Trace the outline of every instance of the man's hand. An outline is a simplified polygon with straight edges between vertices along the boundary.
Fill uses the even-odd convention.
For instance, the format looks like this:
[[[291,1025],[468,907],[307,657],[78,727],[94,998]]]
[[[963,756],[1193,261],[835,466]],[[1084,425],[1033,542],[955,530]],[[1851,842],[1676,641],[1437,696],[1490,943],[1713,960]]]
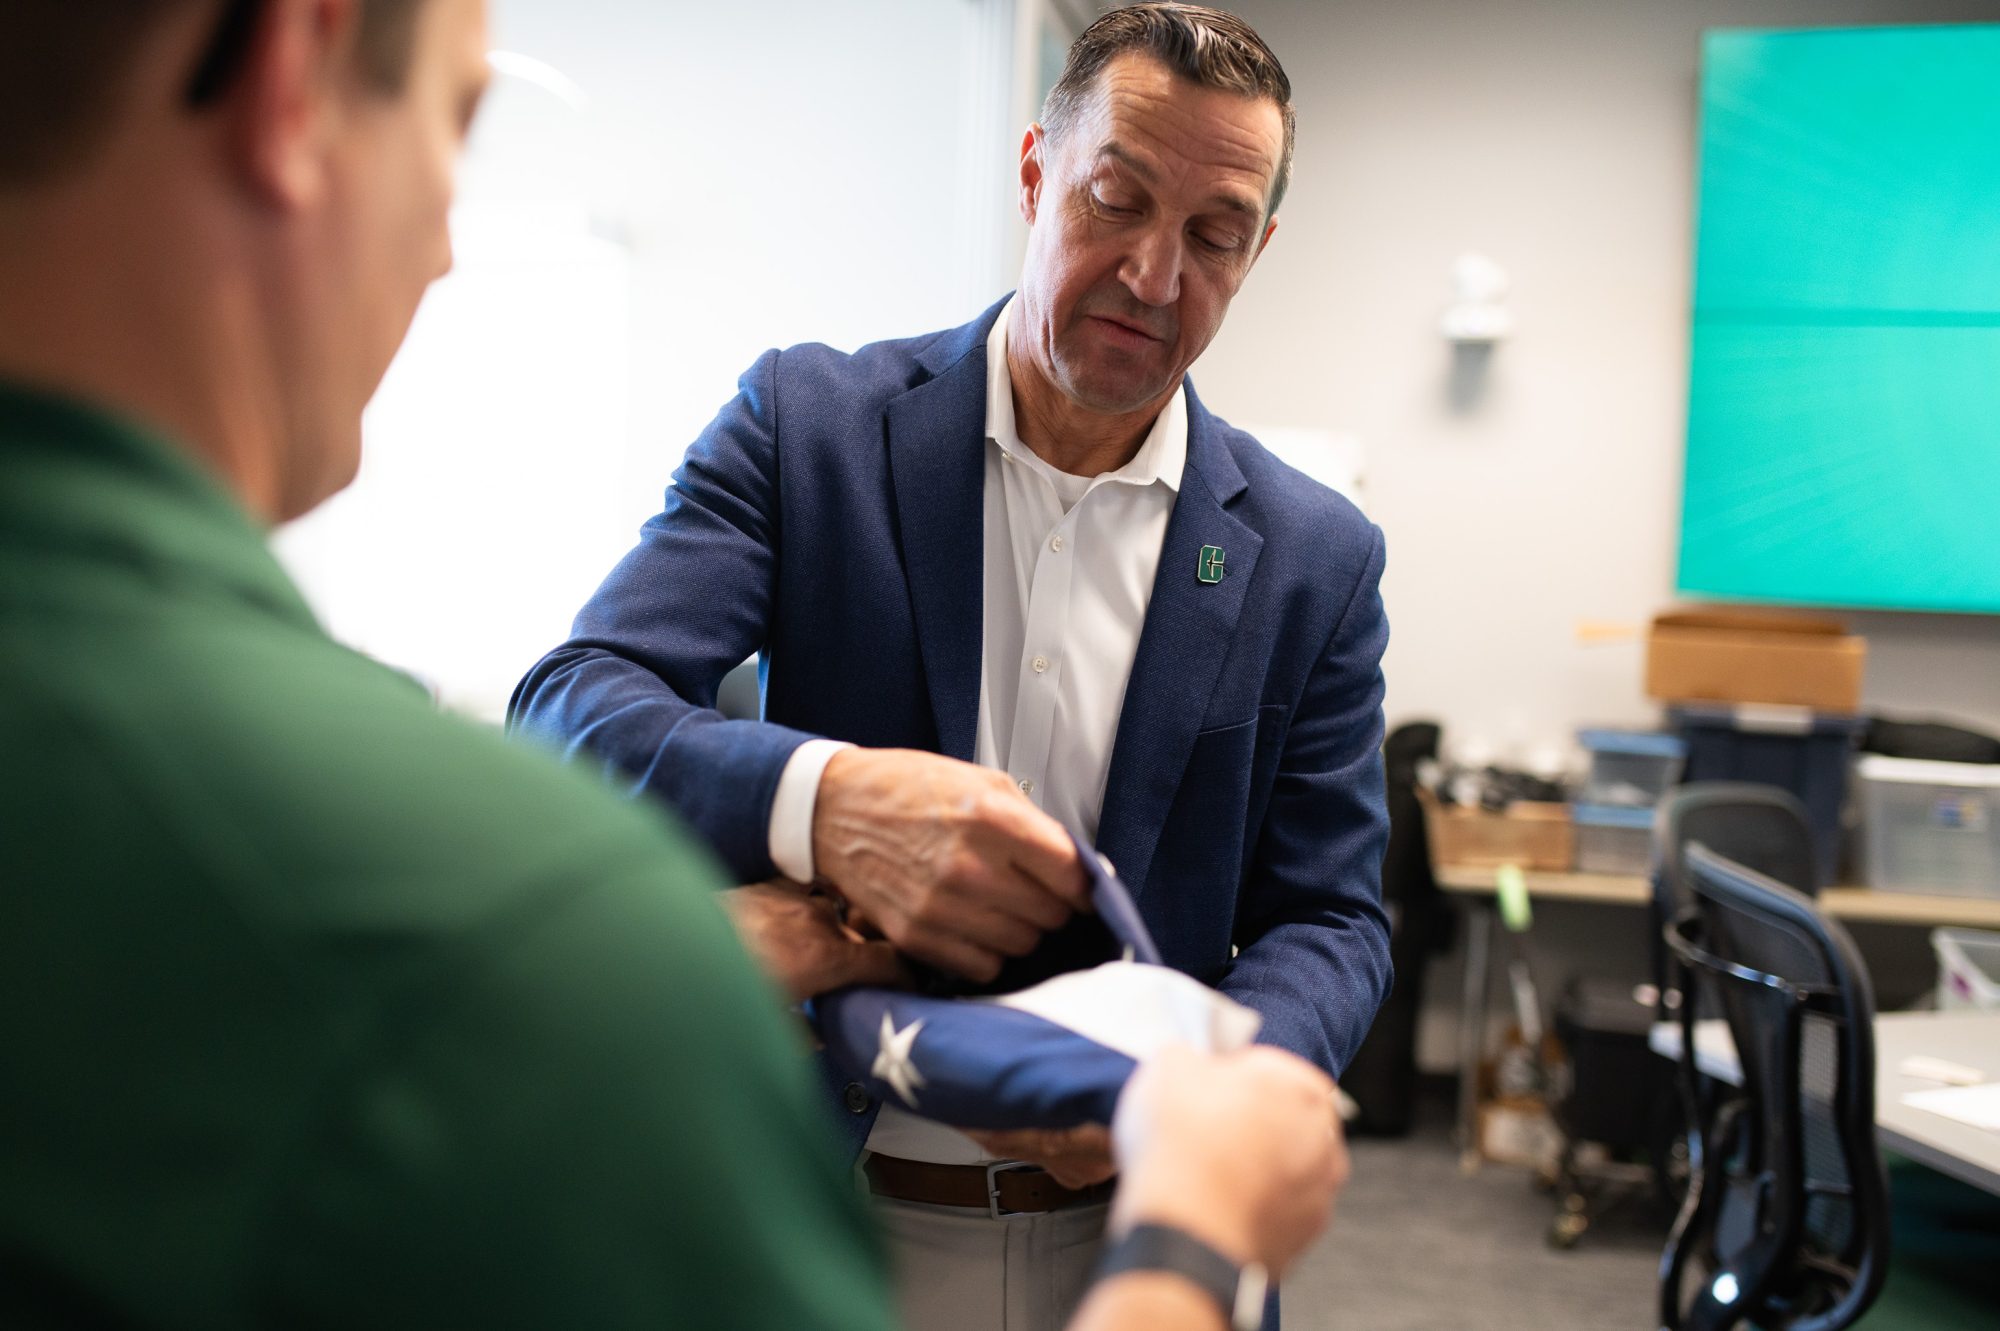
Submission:
[[[748,951],[796,1002],[853,984],[896,984],[906,979],[901,963],[889,943],[864,941],[841,924],[836,903],[787,880],[779,879],[722,892],[723,903]]]
[[[1334,1084],[1322,1072],[1287,1052],[1261,1046],[1228,1055],[1206,1055],[1183,1048],[1166,1050],[1142,1066],[1124,1092],[1118,1110],[1120,1146],[1135,1153],[1120,1162],[1124,1171],[1111,1219],[1114,1234],[1143,1221],[1171,1225],[1192,1234],[1238,1263],[1261,1262],[1275,1278],[1321,1231],[1331,1217],[1334,1198],[1347,1179],[1349,1163],[1334,1103]]]
[[[838,753],[825,767],[816,798],[812,835],[815,869],[898,948],[919,960],[981,982],[994,978],[1004,958],[1027,955],[1041,936],[1087,905],[1084,873],[1069,834],[1016,790],[1005,774],[937,755],[913,751],[854,748]]]
[[[966,1131],[988,1154],[1007,1160],[1021,1160],[1041,1167],[1062,1187],[1080,1190],[1106,1181],[1116,1174],[1109,1129],[1102,1125],[1086,1125],[1064,1130]]]

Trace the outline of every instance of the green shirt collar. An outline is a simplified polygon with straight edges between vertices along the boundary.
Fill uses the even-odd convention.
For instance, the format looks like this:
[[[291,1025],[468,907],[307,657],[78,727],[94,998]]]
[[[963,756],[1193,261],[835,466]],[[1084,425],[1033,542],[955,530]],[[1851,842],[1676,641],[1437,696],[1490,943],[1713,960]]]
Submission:
[[[209,584],[282,619],[318,630],[317,620],[266,544],[267,533],[221,483],[185,452],[137,424],[75,400],[0,380],[0,552],[25,551],[128,566],[144,575],[179,574]]]

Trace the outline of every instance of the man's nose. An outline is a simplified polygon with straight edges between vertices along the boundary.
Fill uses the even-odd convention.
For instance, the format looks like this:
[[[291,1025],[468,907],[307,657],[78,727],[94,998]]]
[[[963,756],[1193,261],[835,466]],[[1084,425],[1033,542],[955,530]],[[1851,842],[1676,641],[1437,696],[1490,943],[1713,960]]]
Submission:
[[[1138,236],[1121,269],[1120,279],[1137,300],[1151,307],[1167,307],[1178,300],[1183,241],[1177,229],[1166,227],[1149,228]]]

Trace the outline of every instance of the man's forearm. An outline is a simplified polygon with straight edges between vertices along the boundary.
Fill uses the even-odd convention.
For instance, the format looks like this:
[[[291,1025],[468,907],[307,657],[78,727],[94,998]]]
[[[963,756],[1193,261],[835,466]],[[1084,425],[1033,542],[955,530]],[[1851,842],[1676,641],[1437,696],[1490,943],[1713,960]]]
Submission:
[[[571,643],[552,652],[517,687],[510,712],[510,728],[555,741],[567,758],[592,762],[625,789],[663,800],[700,834],[738,882],[769,878],[778,870],[770,853],[770,812],[779,781],[792,754],[815,736],[760,721],[731,720],[682,694],[648,662],[604,646]]]
[[[640,538],[579,612],[570,639],[535,666],[517,687],[510,706],[510,727],[553,738],[570,758],[589,756],[625,788],[662,799],[707,840],[738,882],[773,876],[769,822],[773,798],[788,758],[813,735],[781,726],[724,718],[714,709],[717,687],[730,669],[770,644],[778,570],[777,393],[779,352],[766,352],[741,378],[738,392],[690,447],[657,516],[641,527]]]
[[[1094,1287],[1069,1325],[1067,1331],[1228,1331],[1228,1323],[1214,1298],[1188,1278],[1162,1271],[1132,1271],[1104,1280]]]
[[[1222,993],[1258,1011],[1265,1018],[1259,1041],[1285,1048],[1337,1078],[1353,1057],[1391,983],[1387,925],[1377,910],[1364,908],[1334,923],[1282,924],[1244,948],[1215,987]]]

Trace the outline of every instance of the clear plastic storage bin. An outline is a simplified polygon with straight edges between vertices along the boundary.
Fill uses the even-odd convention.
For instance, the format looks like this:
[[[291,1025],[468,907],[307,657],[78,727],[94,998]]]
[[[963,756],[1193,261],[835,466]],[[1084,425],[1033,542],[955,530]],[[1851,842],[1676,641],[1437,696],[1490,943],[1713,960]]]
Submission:
[[[1939,963],[1938,1006],[1941,1010],[1979,1009],[2000,1011],[2000,932],[1952,928],[1942,928],[1932,931],[1931,941]]]
[[[1576,868],[1582,872],[1622,875],[1645,875],[1651,868],[1654,811],[1650,809],[1578,803],[1572,810],[1576,849]]]
[[[1948,895],[2000,897],[2000,765],[1961,764],[1868,755],[1856,767],[1863,804],[1866,884],[1877,890]]]
[[[1685,741],[1673,734],[1605,729],[1585,729],[1578,732],[1578,742],[1590,753],[1590,769],[1581,804],[1652,808],[1680,779],[1686,751]]]

